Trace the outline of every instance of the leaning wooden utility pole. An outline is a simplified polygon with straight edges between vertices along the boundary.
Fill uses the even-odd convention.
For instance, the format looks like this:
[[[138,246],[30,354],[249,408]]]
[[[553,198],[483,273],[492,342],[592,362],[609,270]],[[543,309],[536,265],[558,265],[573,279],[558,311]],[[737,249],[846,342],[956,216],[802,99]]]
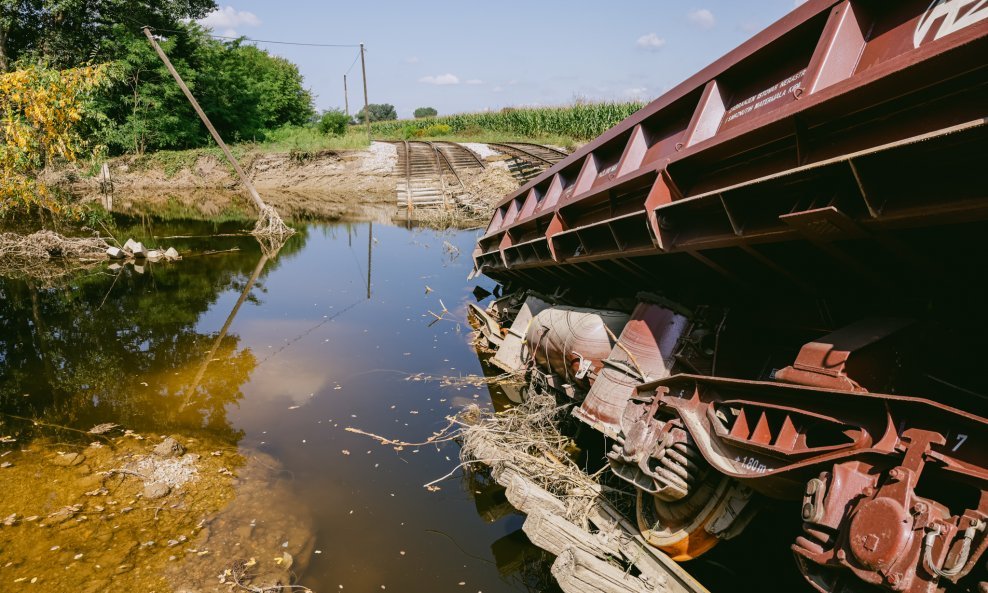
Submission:
[[[360,53],[362,72],[365,107],[364,112],[366,125],[367,127],[368,141],[371,142],[371,127],[369,106],[367,86],[367,82],[365,60],[365,50],[364,45],[361,41],[360,46]]]
[[[295,232],[283,223],[273,208],[266,205],[245,173],[181,77],[152,35],[149,27],[144,27],[143,31],[158,55],[163,62],[218,145],[248,191],[260,214],[258,224],[254,230],[254,234],[272,234],[285,236]]]
[[[345,104],[345,113],[349,119],[350,115],[348,101],[347,78],[347,74],[344,74],[343,77],[344,90]]]

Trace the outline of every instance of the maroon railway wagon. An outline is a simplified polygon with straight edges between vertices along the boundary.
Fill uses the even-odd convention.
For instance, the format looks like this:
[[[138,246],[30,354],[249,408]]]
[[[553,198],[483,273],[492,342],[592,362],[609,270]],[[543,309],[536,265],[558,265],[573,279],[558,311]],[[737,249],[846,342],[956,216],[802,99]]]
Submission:
[[[988,3],[983,0],[811,0],[534,179],[499,204],[474,253],[476,271],[501,282],[503,295],[477,314],[498,351],[493,363],[532,374],[530,384],[574,400],[574,416],[608,437],[610,469],[637,489],[637,522],[646,539],[679,561],[695,558],[758,520],[758,508],[773,499],[801,501],[802,532],[791,545],[797,565],[812,588],[825,593],[879,591],[988,591],[988,372],[988,298]]]

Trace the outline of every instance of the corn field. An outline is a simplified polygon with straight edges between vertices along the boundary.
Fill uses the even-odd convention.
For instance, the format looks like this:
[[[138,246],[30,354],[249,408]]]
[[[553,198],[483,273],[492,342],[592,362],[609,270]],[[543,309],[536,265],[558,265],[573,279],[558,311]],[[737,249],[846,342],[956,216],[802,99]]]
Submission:
[[[452,135],[475,132],[493,132],[511,134],[527,138],[554,135],[568,136],[578,140],[591,140],[643,107],[645,103],[629,102],[625,103],[583,103],[562,107],[534,108],[507,108],[494,112],[483,112],[424,118],[413,120],[397,120],[372,122],[373,133],[378,137],[397,138],[406,137],[408,132],[439,124],[450,126]]]

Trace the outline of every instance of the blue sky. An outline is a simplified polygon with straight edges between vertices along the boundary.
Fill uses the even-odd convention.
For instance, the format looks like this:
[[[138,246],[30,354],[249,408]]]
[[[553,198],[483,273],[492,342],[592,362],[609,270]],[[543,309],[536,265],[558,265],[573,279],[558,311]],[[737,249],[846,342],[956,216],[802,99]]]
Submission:
[[[567,104],[578,98],[597,100],[653,99],[793,9],[800,0],[719,1],[693,2],[675,0],[588,2],[498,0],[494,2],[455,2],[434,0],[331,3],[313,0],[220,0],[221,8],[204,21],[219,35],[243,35],[258,39],[337,44],[366,43],[370,102],[395,104],[400,117],[409,117],[416,107],[433,106],[442,114],[502,108],[506,106]],[[355,60],[357,49],[259,45],[298,64],[319,109],[343,107],[343,75]],[[362,102],[359,62],[348,76],[351,112]]]

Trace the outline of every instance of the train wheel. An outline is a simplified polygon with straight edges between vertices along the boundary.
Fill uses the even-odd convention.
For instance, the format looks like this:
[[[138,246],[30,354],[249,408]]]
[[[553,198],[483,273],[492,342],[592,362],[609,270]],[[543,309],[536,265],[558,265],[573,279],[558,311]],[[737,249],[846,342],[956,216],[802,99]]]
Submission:
[[[682,500],[669,502],[639,490],[636,501],[636,516],[639,528],[644,538],[652,545],[660,549],[676,561],[681,562],[696,558],[713,548],[721,539],[727,539],[737,534],[751,518],[753,511],[750,507],[751,491],[731,478],[710,472],[688,497]]]

